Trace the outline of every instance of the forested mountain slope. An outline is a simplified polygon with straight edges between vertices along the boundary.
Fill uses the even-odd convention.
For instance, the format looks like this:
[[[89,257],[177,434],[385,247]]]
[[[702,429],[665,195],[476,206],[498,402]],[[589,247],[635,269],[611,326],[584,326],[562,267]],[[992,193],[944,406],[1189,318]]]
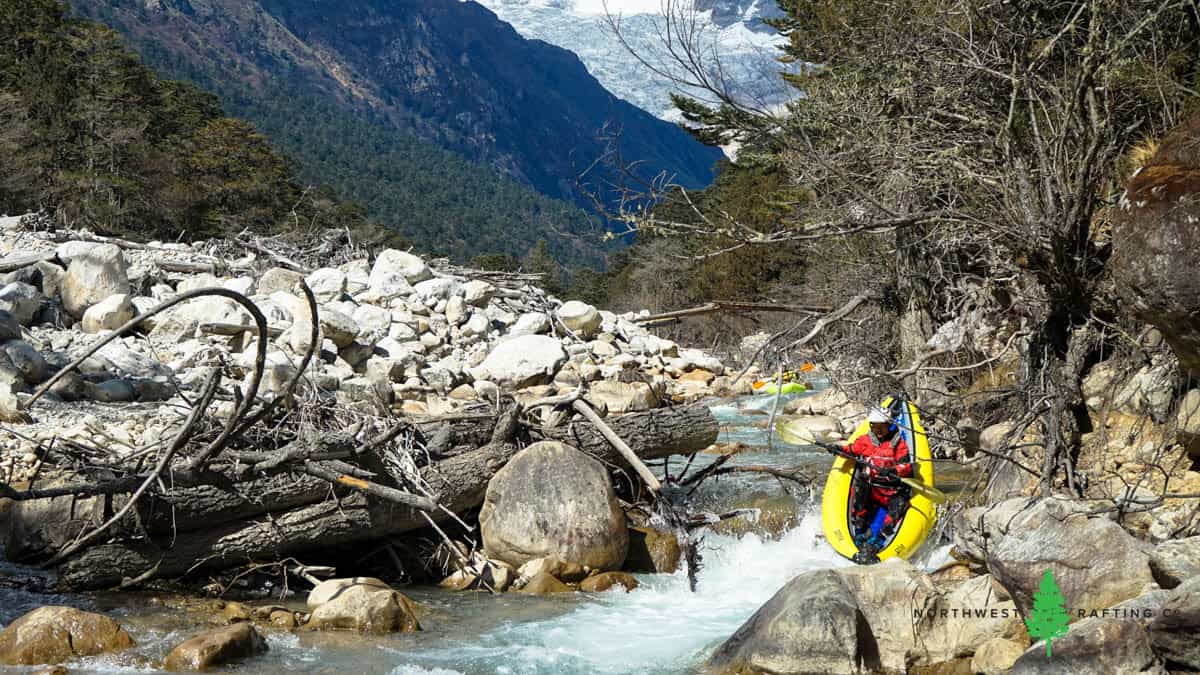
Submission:
[[[587,257],[590,241],[570,236],[593,227],[560,202],[539,199],[415,140],[414,136],[494,169],[549,196],[589,205],[588,191],[606,192],[621,176],[605,165],[591,170],[581,191],[576,178],[610,149],[610,134],[618,129],[621,157],[641,161],[643,175],[665,171],[692,187],[707,184],[720,151],[699,144],[684,132],[607,93],[572,53],[520,35],[475,3],[370,0],[356,3],[229,0],[158,0],[150,3],[72,0],[76,11],[123,31],[148,61],[166,72],[198,82],[221,95],[228,111],[249,118],[300,163],[303,176],[328,182],[342,194],[362,201],[369,214],[412,235],[417,244],[448,253],[508,252],[518,256],[536,242],[535,232],[514,231],[514,215],[547,239],[551,249],[560,259]]]

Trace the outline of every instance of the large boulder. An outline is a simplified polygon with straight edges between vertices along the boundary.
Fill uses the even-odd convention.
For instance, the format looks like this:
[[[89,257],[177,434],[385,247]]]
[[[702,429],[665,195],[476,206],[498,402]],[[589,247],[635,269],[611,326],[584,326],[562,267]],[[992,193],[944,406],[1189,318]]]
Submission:
[[[1150,566],[1149,546],[1128,534],[1120,525],[1104,517],[1089,515],[1086,504],[1066,500],[1017,498],[985,507],[970,508],[960,516],[955,528],[955,544],[960,553],[984,561],[990,572],[1006,590],[1023,613],[1030,611],[1032,595],[1037,591],[1047,569],[1052,571],[1069,608],[1089,610],[1106,608],[1138,595],[1155,585]]]
[[[621,568],[628,550],[628,536],[624,517],[604,465],[582,452],[559,442],[543,441],[531,445],[514,456],[489,482],[479,519],[486,556],[518,567],[531,560],[551,555],[599,570],[616,570]]]
[[[930,612],[937,604],[939,596],[927,574],[900,558],[891,558],[875,566],[853,566],[838,570],[855,598],[870,634],[881,665],[885,669],[901,672],[905,670],[909,652],[919,648],[918,636],[925,632],[933,616]]]
[[[1059,675],[1063,673],[1107,673],[1115,675],[1134,674],[1162,674],[1166,673],[1151,647],[1147,632],[1138,622],[1109,618],[1087,618],[1071,626],[1065,636],[1053,639],[1048,652],[1045,642],[1036,642],[1013,664],[1012,675]]]
[[[306,627],[315,630],[350,630],[367,633],[412,632],[421,630],[414,607],[409,599],[376,579],[366,578],[328,580],[320,584],[310,593],[308,604],[312,611]]]
[[[133,319],[136,313],[134,306],[131,301],[131,296],[127,294],[117,294],[104,299],[88,308],[82,318],[82,329],[88,333],[98,333],[103,331],[116,329]]]
[[[22,326],[29,326],[33,324],[44,303],[45,299],[36,287],[26,283],[14,282],[0,288],[0,308],[9,312]]]
[[[77,319],[81,318],[86,310],[93,305],[113,295],[130,293],[130,285],[127,273],[127,264],[121,249],[111,244],[95,244],[84,253],[73,258],[67,270],[61,291],[63,305],[67,312]]]
[[[1135,315],[1158,329],[1177,355],[1182,366],[1194,375],[1200,375],[1200,276],[1194,272],[1200,265],[1200,229],[1194,224],[1200,216],[1200,150],[1200,114],[1195,114],[1164,137],[1150,161],[1130,180],[1113,216],[1113,254],[1110,264],[1119,291]]]
[[[850,674],[880,670],[879,653],[861,610],[845,578],[834,570],[817,570],[797,576],[779,591],[718,648],[707,664],[712,671],[724,673],[771,673],[780,675],[804,673]]]
[[[1200,578],[1200,535],[1183,539],[1167,541],[1156,546],[1151,554],[1150,565],[1154,577],[1162,588],[1170,589],[1194,578]]]
[[[835,440],[843,436],[842,427],[838,419],[827,415],[808,415],[792,419],[786,422],[787,429],[801,438],[814,438],[820,440]]]
[[[20,340],[12,340],[3,344],[3,352],[16,371],[21,374],[27,384],[36,385],[46,380],[50,374],[48,365],[43,356],[30,343]]]
[[[970,664],[971,672],[986,675],[1008,675],[1017,659],[1021,657],[1026,650],[1026,646],[1022,643],[998,637],[994,637],[983,643],[972,656]]]
[[[11,313],[4,309],[0,309],[0,342],[21,339],[22,335],[21,329],[21,325]]]
[[[374,287],[379,279],[386,275],[401,275],[408,284],[414,285],[431,278],[433,275],[427,264],[420,257],[413,254],[392,249],[387,249],[379,254],[372,268],[369,284]]]
[[[1194,578],[1170,592],[1149,627],[1150,641],[1155,650],[1171,662],[1185,665],[1192,670],[1200,670],[1200,642],[1197,638],[1200,634],[1200,578]]]
[[[756,672],[787,673],[904,672],[911,662],[916,664],[929,647],[930,626],[940,610],[941,597],[928,576],[902,559],[894,558],[878,565],[809,572],[796,577],[753,615],[714,655],[709,663],[717,672]]]
[[[306,281],[318,303],[327,303],[338,300],[347,292],[347,275],[344,271],[333,268],[320,268],[309,274]]]
[[[674,573],[678,568],[681,556],[681,550],[676,536],[670,532],[647,527],[630,527],[629,532],[630,545],[625,564],[625,570],[636,572],[663,573]]]
[[[55,664],[72,659],[120,651],[134,646],[134,641],[117,622],[106,616],[63,606],[43,606],[26,614],[9,624],[0,634],[0,663],[11,665]]]
[[[524,335],[503,341],[496,345],[480,365],[469,370],[475,379],[490,381],[516,389],[551,382],[558,370],[567,361],[567,356],[558,340],[548,336],[536,335]]]
[[[963,581],[937,599],[935,606],[935,618],[919,643],[925,650],[920,655],[919,663],[932,664],[944,663],[971,657],[988,642],[996,639],[1020,643],[1025,630],[1014,603],[996,592],[993,578],[987,574]],[[1006,645],[992,645],[999,653],[988,662],[1003,660],[1001,654],[1011,654],[1012,648]],[[1025,650],[1023,645],[1017,648],[1008,665]],[[970,612],[969,616],[961,615],[964,609]],[[948,616],[941,616],[944,610]]]
[[[578,301],[573,300],[565,303],[556,311],[556,315],[563,325],[584,339],[590,338],[599,330],[601,323],[601,317],[597,309],[591,305]]]
[[[211,630],[191,638],[176,646],[167,656],[163,666],[170,671],[204,671],[216,666],[234,663],[268,651],[267,643],[249,623],[241,622],[232,625]]]
[[[589,403],[610,413],[614,414],[649,410],[658,407],[660,399],[648,383],[640,382],[598,381],[591,385],[587,392],[586,398]]]

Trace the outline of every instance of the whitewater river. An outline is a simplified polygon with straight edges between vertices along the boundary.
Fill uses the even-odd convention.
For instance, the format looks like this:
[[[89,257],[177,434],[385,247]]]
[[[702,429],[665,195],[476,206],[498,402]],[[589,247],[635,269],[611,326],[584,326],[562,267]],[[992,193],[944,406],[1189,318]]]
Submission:
[[[778,535],[760,531],[781,528],[767,514],[747,531],[705,534],[697,593],[689,592],[685,571],[670,575],[638,575],[642,586],[632,593],[572,594],[543,597],[446,592],[431,588],[401,589],[426,608],[421,620],[424,630],[418,634],[377,637],[331,634],[264,632],[271,652],[233,670],[239,673],[420,674],[687,673],[696,671],[710,654],[789,579],[806,570],[849,565],[824,543],[814,494],[799,488],[786,493],[775,479],[754,476],[712,480],[696,496],[698,503],[715,511],[743,505],[764,504],[790,506],[795,515]],[[105,660],[67,664],[73,673],[145,672],[175,644],[197,632],[197,615],[151,606],[132,598],[56,598],[0,590],[0,619],[7,622],[36,605],[62,602],[105,610],[124,624],[139,643],[135,651]],[[830,464],[822,452],[780,443],[767,452],[764,415],[752,413],[767,406],[768,401],[745,398],[712,407],[722,425],[722,440],[746,442],[755,448],[738,456],[737,463],[808,467],[817,476]],[[944,546],[929,546],[917,563],[932,568],[946,559]]]

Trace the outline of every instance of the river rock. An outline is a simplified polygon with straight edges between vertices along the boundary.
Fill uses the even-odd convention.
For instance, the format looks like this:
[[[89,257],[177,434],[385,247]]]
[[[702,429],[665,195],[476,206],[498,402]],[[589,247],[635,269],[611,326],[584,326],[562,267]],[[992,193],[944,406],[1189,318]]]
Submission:
[[[448,278],[432,278],[414,284],[413,288],[416,294],[430,306],[437,301],[445,301],[456,294],[461,288],[459,282]]]
[[[254,610],[242,602],[226,602],[222,610],[222,617],[228,623],[235,623],[243,621],[250,621],[254,615]]]
[[[534,335],[548,332],[550,328],[550,322],[549,318],[546,314],[539,312],[522,314],[516,321],[508,332],[508,335],[513,336]]]
[[[279,291],[291,293],[298,283],[304,279],[304,275],[292,270],[276,267],[268,270],[259,278],[256,285],[257,291],[260,295],[268,296]]]
[[[802,574],[794,578],[781,589],[716,650],[708,663],[710,670],[723,673],[815,673],[848,674],[881,669],[879,657],[862,613],[845,579],[834,570],[823,569]]]
[[[1007,675],[1011,670],[1014,664],[1022,655],[1027,647],[1022,643],[998,637],[994,637],[986,641],[976,650],[971,659],[970,665],[972,673],[980,673],[984,675]]]
[[[367,633],[410,632],[421,630],[413,607],[409,599],[377,579],[368,578],[326,580],[311,591],[307,602],[312,612],[306,627],[315,630],[350,630]]]
[[[465,324],[461,328],[461,333],[463,337],[468,338],[486,336],[491,324],[483,312],[477,312],[472,314]]]
[[[585,397],[588,402],[598,409],[606,410],[611,414],[650,410],[657,407],[659,403],[659,399],[654,390],[646,382],[623,382],[606,380],[597,382],[590,386]]]
[[[469,370],[475,380],[487,380],[515,389],[551,382],[556,372],[566,362],[567,357],[559,341],[549,336],[533,335],[524,335],[498,343],[480,365]]]
[[[204,671],[216,666],[234,663],[264,653],[268,650],[267,643],[251,625],[245,622],[211,630],[191,638],[178,645],[169,653],[164,661],[164,668],[173,671]]]
[[[318,311],[322,334],[339,348],[347,347],[353,343],[357,337],[359,332],[358,325],[351,317],[339,311],[326,307]]]
[[[1150,558],[1150,565],[1154,578],[1163,589],[1175,588],[1189,579],[1200,577],[1200,536],[1193,536],[1185,539],[1166,541],[1157,545],[1152,552]]]
[[[919,621],[914,618],[914,610],[927,611],[935,607],[938,595],[927,575],[902,558],[892,558],[874,566],[853,566],[838,570],[854,598],[865,621],[867,629],[872,636],[881,666],[886,669],[903,672],[906,667],[908,653],[918,647],[917,635],[930,622],[929,618]]]
[[[646,527],[630,527],[629,532],[629,549],[625,564],[625,570],[635,572],[662,573],[671,574],[678,569],[681,553],[677,538],[673,533]]]
[[[473,280],[467,282],[462,285],[463,298],[467,304],[477,307],[483,307],[487,305],[496,292],[495,286],[487,282],[478,280]]]
[[[594,335],[600,328],[601,318],[597,309],[593,306],[583,302],[573,300],[565,303],[556,311],[557,316],[563,325],[583,339],[587,339]]]
[[[447,322],[452,326],[457,326],[464,322],[468,316],[468,311],[467,306],[464,300],[461,296],[456,295],[451,297],[447,301],[444,312]]]
[[[22,338],[21,325],[12,314],[6,310],[0,309],[0,341],[18,340]]]
[[[1128,534],[1120,525],[1104,517],[1090,517],[1081,513],[1070,513],[1055,500],[1047,499],[1038,502],[1008,523],[1006,532],[993,537],[987,556],[987,567],[1009,593],[1023,613],[1030,611],[1032,594],[1038,589],[1046,569],[1052,569],[1068,607],[1088,610],[1105,608],[1138,595],[1155,584],[1150,570],[1148,546]]]
[[[15,665],[55,664],[72,659],[120,651],[134,646],[134,641],[117,622],[106,616],[63,606],[43,606],[20,617],[0,631],[0,663]]]
[[[390,586],[381,580],[373,577],[354,577],[350,578],[340,578],[325,580],[316,585],[309,593],[306,600],[307,608],[311,611],[332,600],[352,587],[361,586],[377,590],[392,590]]]
[[[1012,600],[996,594],[992,576],[986,574],[965,580],[937,599],[934,606],[935,618],[923,634],[920,644],[925,650],[920,659],[920,663],[937,664],[971,657],[986,643],[993,639],[1019,642],[1026,633],[1021,618]],[[1008,668],[1027,646],[1018,644],[1015,654],[1008,663]],[[973,613],[964,617],[960,612],[965,608]],[[943,609],[950,615],[941,617]]]
[[[379,254],[372,269],[371,286],[375,285],[376,275],[400,273],[408,284],[414,285],[429,279],[434,275],[423,259],[413,254],[392,249],[387,249]]]
[[[40,353],[30,343],[20,340],[11,340],[3,344],[4,354],[15,369],[21,376],[27,384],[34,385],[44,382],[49,376],[48,364]]]
[[[557,556],[552,555],[531,560],[522,565],[518,570],[521,577],[528,579],[543,573],[549,574],[568,583],[578,583],[588,576],[588,570],[578,563],[563,560]]]
[[[307,276],[306,281],[318,303],[329,303],[340,299],[347,292],[347,276],[344,271],[333,268],[319,268]]]
[[[120,248],[111,244],[95,244],[85,253],[74,258],[68,267],[61,291],[63,306],[74,318],[81,318],[89,307],[113,295],[130,293],[130,286],[127,274],[127,264]]]
[[[1012,675],[1059,675],[1063,673],[1162,674],[1166,672],[1152,650],[1146,631],[1137,622],[1108,618],[1087,618],[1071,626],[1065,636],[1053,639],[1048,657],[1045,641],[1036,642],[1013,664]]]
[[[616,587],[622,587],[626,593],[635,589],[640,585],[636,578],[625,572],[605,572],[585,578],[579,585],[579,589],[584,592],[604,592],[612,590]]]
[[[838,419],[825,415],[810,415],[787,420],[786,427],[804,438],[811,437],[822,440],[842,437],[843,433],[841,425]]]
[[[82,320],[82,329],[88,333],[95,333],[116,329],[133,319],[136,313],[131,296],[127,294],[111,295],[88,308],[84,313]]]
[[[0,309],[7,311],[23,326],[32,326],[45,301],[38,289],[28,283],[14,282],[0,288]]]
[[[628,345],[630,353],[648,356],[661,355],[665,357],[673,357],[678,355],[678,346],[673,341],[651,335],[640,335],[632,338]]]
[[[535,558],[553,555],[599,570],[619,570],[629,549],[625,520],[604,466],[590,456],[562,443],[543,441],[531,445],[514,456],[489,482],[479,518],[485,553],[490,557],[518,567]]]
[[[1194,670],[1200,670],[1200,642],[1197,638],[1200,633],[1200,578],[1194,578],[1171,591],[1150,625],[1149,632],[1151,643],[1155,650],[1169,661],[1185,665]]]
[[[544,572],[540,572],[526,582],[517,592],[528,594],[542,595],[547,594],[567,592],[572,592],[571,588],[551,574]]]

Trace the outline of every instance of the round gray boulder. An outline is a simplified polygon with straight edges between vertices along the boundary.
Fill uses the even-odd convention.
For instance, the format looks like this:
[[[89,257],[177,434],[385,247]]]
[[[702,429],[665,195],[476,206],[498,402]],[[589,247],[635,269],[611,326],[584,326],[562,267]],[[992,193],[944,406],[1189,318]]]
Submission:
[[[605,468],[602,464],[579,450],[558,442],[544,441],[533,444],[513,457],[489,482],[480,516],[481,530],[486,556],[519,567],[531,560],[553,555],[563,560],[602,570],[620,570],[628,550],[628,534],[623,513],[618,503]]]

